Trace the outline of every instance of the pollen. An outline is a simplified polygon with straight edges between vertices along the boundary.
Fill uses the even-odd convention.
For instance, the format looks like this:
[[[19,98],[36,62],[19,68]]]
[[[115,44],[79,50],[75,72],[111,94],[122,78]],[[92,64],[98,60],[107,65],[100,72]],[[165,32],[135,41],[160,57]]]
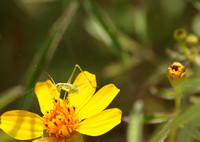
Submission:
[[[67,100],[63,100],[59,98],[55,99],[53,99],[54,108],[51,110],[46,112],[46,113],[43,117],[44,125],[45,129],[50,136],[53,136],[61,138],[65,138],[69,136],[76,130],[79,120],[76,113],[76,107],[74,106],[70,106],[69,101]]]

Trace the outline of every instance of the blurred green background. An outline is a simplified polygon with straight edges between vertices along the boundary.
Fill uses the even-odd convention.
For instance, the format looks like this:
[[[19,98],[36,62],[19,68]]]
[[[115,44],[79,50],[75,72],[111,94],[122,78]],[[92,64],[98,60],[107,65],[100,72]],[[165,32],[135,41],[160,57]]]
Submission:
[[[34,85],[36,81],[44,81],[50,78],[44,73],[47,72],[51,75],[55,82],[66,82],[74,68],[75,64],[79,64],[83,70],[96,74],[98,85],[98,89],[109,83],[114,83],[121,91],[109,107],[117,107],[123,110],[123,120],[125,120],[129,114],[135,101],[139,99],[144,102],[144,108],[143,113],[148,114],[154,112],[169,112],[173,111],[173,102],[155,97],[151,93],[151,87],[170,87],[166,74],[167,67],[176,60],[169,57],[167,50],[175,48],[176,42],[173,38],[173,33],[176,28],[184,28],[200,36],[200,6],[199,1],[191,0],[112,0],[91,1],[87,0],[26,0],[1,0],[0,5],[0,77],[1,81],[0,86],[0,97],[6,95],[11,98],[4,98],[1,108],[1,114],[7,110],[18,109],[24,109],[41,114],[39,108],[37,100],[34,93]],[[127,122],[122,120],[122,123],[106,134],[98,137],[94,137],[84,136],[86,142],[119,142],[126,141],[127,133]],[[157,125],[145,125],[143,129],[142,138],[144,142],[148,140]],[[5,134],[1,131],[0,136],[3,141],[16,141]],[[12,88],[11,93],[8,88]],[[15,88],[18,85],[23,85]]]

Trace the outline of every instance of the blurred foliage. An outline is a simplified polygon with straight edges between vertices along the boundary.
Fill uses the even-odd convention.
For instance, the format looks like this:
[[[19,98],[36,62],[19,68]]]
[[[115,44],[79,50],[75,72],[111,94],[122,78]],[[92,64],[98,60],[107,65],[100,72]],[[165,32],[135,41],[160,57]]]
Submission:
[[[130,115],[129,126],[128,124],[127,138],[128,142],[140,142],[142,137],[141,138],[142,134],[142,130],[143,124],[142,126],[143,122],[142,116],[143,102],[141,101],[137,101],[135,104],[133,109]]]
[[[0,72],[1,83],[0,90],[1,114],[7,110],[22,108],[33,112],[40,113],[38,103],[34,93],[34,85],[36,81],[44,81],[49,78],[44,72],[48,72],[56,82],[66,82],[71,74],[75,64],[79,64],[83,70],[87,70],[92,73],[96,74],[99,88],[104,85],[111,82],[115,84],[121,91],[113,102],[109,107],[118,107],[122,109],[124,118],[122,123],[111,131],[102,136],[96,137],[84,137],[85,141],[100,142],[113,142],[130,141],[130,137],[139,138],[145,142],[151,140],[156,141],[165,139],[173,129],[179,128],[177,132],[177,142],[200,140],[199,126],[200,122],[198,121],[199,115],[200,91],[199,86],[200,82],[199,73],[200,58],[199,53],[200,49],[199,42],[195,43],[187,40],[181,41],[177,41],[173,38],[173,34],[176,29],[184,29],[189,34],[194,34],[198,38],[200,35],[200,0],[194,0],[125,0],[98,1],[86,0],[77,1],[75,0],[9,0],[0,2],[0,62],[2,66]],[[182,95],[183,95],[181,108],[185,110],[175,117],[171,115],[174,109],[174,105],[173,101],[175,93],[167,79],[166,70],[174,61],[178,61],[187,66],[187,72],[188,78],[183,86]],[[136,106],[132,111],[132,107],[137,99],[143,100],[143,108]],[[0,132],[0,137],[5,141],[17,141]],[[132,127],[130,124],[129,120],[134,121]],[[144,117],[140,119],[140,114],[144,114]],[[161,126],[156,123],[164,122]],[[133,131],[138,129],[137,133]]]
[[[196,112],[200,111],[199,110],[200,105],[198,104],[199,105],[194,105],[190,107],[186,110],[181,113],[177,118],[168,120],[168,121],[161,126],[155,133],[151,139],[150,141],[153,142],[158,141],[156,142],[160,142],[164,140],[167,136],[167,134],[175,128],[177,128],[179,126],[184,125],[182,126],[184,129],[185,125],[184,127],[185,124],[186,126],[188,122],[189,121],[196,119],[199,119],[199,116],[200,114]],[[192,137],[194,133],[191,133],[189,136],[187,133],[187,137]],[[181,141],[183,140],[181,137]],[[196,125],[198,123],[197,121]],[[188,130],[189,132],[190,130],[190,129]],[[185,128],[187,129],[187,127]]]

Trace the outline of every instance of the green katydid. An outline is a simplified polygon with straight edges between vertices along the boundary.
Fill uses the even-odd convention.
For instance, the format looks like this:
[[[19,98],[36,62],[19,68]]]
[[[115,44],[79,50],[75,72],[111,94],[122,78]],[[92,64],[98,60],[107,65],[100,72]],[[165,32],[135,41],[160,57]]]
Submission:
[[[91,83],[92,83],[92,80],[89,80],[89,78],[87,76],[78,64],[76,64],[72,73],[70,77],[67,82],[68,83],[55,83],[52,77],[46,72],[46,73],[50,78],[54,84],[57,88],[57,89],[60,93],[61,90],[65,91],[65,95],[66,97],[66,93],[74,94],[79,92],[81,90],[77,87],[85,84],[86,84],[86,86],[91,84],[92,87],[95,88]],[[75,85],[71,84],[72,79],[75,72],[77,68],[84,74],[88,81],[89,82],[87,82],[80,84]],[[82,89],[84,89],[83,87]]]

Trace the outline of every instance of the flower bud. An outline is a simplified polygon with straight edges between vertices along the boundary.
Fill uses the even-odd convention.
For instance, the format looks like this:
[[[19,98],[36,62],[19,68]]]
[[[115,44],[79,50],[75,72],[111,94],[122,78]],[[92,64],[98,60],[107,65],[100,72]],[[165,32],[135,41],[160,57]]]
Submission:
[[[186,42],[191,45],[194,45],[198,43],[198,37],[194,34],[189,34],[186,39]]]
[[[175,39],[180,42],[185,41],[185,40],[187,36],[187,32],[183,29],[177,29],[176,31],[175,29],[174,35],[173,33],[174,39]]]
[[[173,87],[177,87],[176,88],[182,85],[183,81],[184,82],[186,78],[186,70],[187,66],[188,65],[184,66],[180,63],[178,62],[174,62],[173,64],[168,67],[167,74],[169,80]]]

